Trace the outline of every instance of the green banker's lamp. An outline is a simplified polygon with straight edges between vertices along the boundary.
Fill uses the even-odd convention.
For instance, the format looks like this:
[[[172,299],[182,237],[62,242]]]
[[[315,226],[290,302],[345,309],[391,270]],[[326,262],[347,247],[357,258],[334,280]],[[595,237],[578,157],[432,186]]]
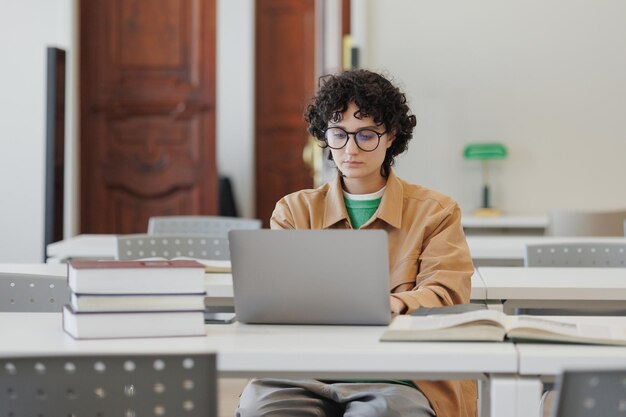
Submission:
[[[482,207],[479,208],[473,213],[477,216],[497,216],[501,215],[501,211],[490,206],[490,197],[488,165],[489,160],[498,159],[504,159],[507,155],[507,151],[504,145],[497,143],[480,143],[476,144],[469,144],[465,147],[464,154],[465,159],[472,160],[481,160],[483,189],[482,202]]]

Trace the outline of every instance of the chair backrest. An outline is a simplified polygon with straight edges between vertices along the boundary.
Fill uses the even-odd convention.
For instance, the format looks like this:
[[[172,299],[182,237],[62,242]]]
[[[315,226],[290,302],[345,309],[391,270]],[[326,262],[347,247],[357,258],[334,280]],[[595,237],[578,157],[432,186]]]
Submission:
[[[0,416],[118,416],[131,417],[148,415],[153,416],[190,416],[217,417],[216,394],[216,372],[215,353],[186,355],[104,356],[0,358]]]
[[[552,417],[586,417],[590,416],[613,417],[620,417],[626,415],[626,370],[608,370],[604,371],[565,371],[557,383],[557,397],[553,404]]]
[[[526,244],[525,262],[525,266],[532,267],[626,267],[626,243],[557,243],[553,244]]]
[[[229,230],[250,229],[260,229],[262,225],[261,221],[257,219],[217,216],[164,216],[160,217],[150,217],[148,227],[148,234],[153,235],[206,235],[227,237]]]
[[[136,235],[117,235],[117,260],[128,260],[155,257],[170,259],[178,257],[188,257],[200,259],[221,260],[230,260],[230,255],[228,241],[227,237],[203,236],[159,235],[151,235],[140,234]]]
[[[559,237],[572,236],[578,237],[587,236],[624,236],[624,224],[626,217],[626,210],[622,211],[602,212],[583,212],[568,210],[554,209],[549,211],[548,216],[548,226],[546,234],[552,236],[561,236]]]
[[[0,273],[0,312],[61,312],[63,305],[69,302],[69,290],[67,286],[67,278],[63,277],[12,273]]]

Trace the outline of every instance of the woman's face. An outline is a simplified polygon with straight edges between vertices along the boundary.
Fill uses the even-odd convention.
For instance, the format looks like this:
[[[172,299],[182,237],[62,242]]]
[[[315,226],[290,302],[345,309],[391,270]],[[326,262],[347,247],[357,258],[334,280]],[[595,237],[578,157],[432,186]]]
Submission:
[[[328,127],[339,127],[348,132],[356,132],[363,129],[367,129],[382,135],[377,147],[372,151],[364,151],[357,146],[355,135],[349,133],[346,145],[340,149],[331,149],[333,160],[343,175],[344,185],[348,192],[357,194],[372,193],[377,191],[384,186],[386,180],[381,174],[381,167],[384,161],[387,149],[391,146],[394,138],[391,132],[385,132],[385,125],[377,125],[370,116],[357,118],[355,114],[359,109],[355,103],[350,103],[347,109],[342,115],[340,120],[328,122]],[[368,149],[374,146],[379,136],[374,134],[368,140],[366,135],[360,135],[365,141],[361,142],[362,147]]]

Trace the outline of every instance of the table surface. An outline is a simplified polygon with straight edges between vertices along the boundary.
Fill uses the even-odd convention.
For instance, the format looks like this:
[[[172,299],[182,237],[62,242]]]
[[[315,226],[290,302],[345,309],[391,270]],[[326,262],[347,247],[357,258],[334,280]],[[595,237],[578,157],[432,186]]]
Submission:
[[[486,300],[584,300],[588,301],[599,300],[626,300],[626,268],[567,268],[539,267],[526,268],[522,267],[478,267],[478,272],[486,288]]]
[[[469,376],[479,376],[484,373],[514,373],[517,369],[517,353],[512,343],[423,343],[379,342],[385,326],[323,326],[259,325],[234,324],[226,325],[207,325],[205,337],[193,337],[134,339],[75,340],[62,331],[61,313],[0,313],[0,333],[7,336],[0,345],[0,357],[48,355],[56,356],[67,355],[218,352],[218,370],[226,376],[274,375],[326,378],[333,377],[380,377],[391,378]]]
[[[498,236],[468,236],[466,237],[471,254],[473,259],[491,259],[496,260],[500,259],[521,260],[525,259],[526,245],[531,244],[579,243],[626,243],[626,238],[620,237],[563,237],[541,236],[510,236],[506,235]]]
[[[9,273],[33,275],[44,275],[57,276],[61,279],[65,280],[67,276],[67,265],[51,263],[44,264],[10,263],[0,263],[0,273]],[[204,278],[205,288],[208,297],[215,298],[233,298],[232,277],[230,273],[206,273]],[[479,277],[475,273],[478,287],[477,292],[478,295],[482,295],[483,299],[486,292]]]
[[[46,275],[57,276],[61,278],[67,277],[67,264],[55,263],[39,264],[35,263],[31,264],[25,263],[0,263],[0,273],[32,274],[37,275]],[[207,273],[204,278],[207,297],[216,298],[233,298],[233,290],[232,275],[228,273]],[[473,300],[486,300],[486,288],[479,274],[476,271],[472,277],[472,288],[470,298]]]
[[[548,215],[515,215],[511,215],[495,216],[491,217],[487,216],[474,216],[470,215],[466,216],[462,216],[461,222],[463,227],[472,228],[536,228],[538,229],[547,227],[548,223]]]
[[[497,235],[491,236],[480,235],[476,236],[467,236],[467,241],[473,259],[478,260],[486,259],[491,260],[524,260],[526,245],[531,243],[584,242],[592,243],[597,242],[626,242],[626,238],[617,237],[603,238],[590,237],[582,238],[534,236],[523,236]],[[115,257],[116,239],[115,235],[80,235],[48,245],[47,250],[48,259],[57,261],[72,257],[77,258],[85,257],[90,258],[111,258]]]

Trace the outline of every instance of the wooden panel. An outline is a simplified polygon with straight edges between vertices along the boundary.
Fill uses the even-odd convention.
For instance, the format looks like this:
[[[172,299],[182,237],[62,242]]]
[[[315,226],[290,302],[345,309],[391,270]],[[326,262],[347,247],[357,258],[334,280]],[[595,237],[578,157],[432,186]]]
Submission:
[[[257,2],[257,23],[256,132],[256,174],[257,216],[267,225],[275,204],[282,196],[297,190],[311,187],[313,182],[302,159],[302,150],[307,141],[306,124],[303,119],[304,108],[314,93],[315,81],[315,0],[263,0]]]
[[[125,233],[146,232],[148,217],[155,215],[180,214],[217,214],[217,179],[215,152],[215,0],[112,0],[104,2],[82,1],[81,6],[81,174],[81,233]]]
[[[186,33],[181,26],[184,10],[180,10],[186,4],[176,0],[153,0],[151,6],[147,7],[142,1],[132,0],[124,0],[120,5],[120,32],[118,40],[123,40],[124,44],[119,46],[121,68],[136,67],[177,68],[184,62],[181,58],[181,49],[187,42],[182,42],[182,36]]]

